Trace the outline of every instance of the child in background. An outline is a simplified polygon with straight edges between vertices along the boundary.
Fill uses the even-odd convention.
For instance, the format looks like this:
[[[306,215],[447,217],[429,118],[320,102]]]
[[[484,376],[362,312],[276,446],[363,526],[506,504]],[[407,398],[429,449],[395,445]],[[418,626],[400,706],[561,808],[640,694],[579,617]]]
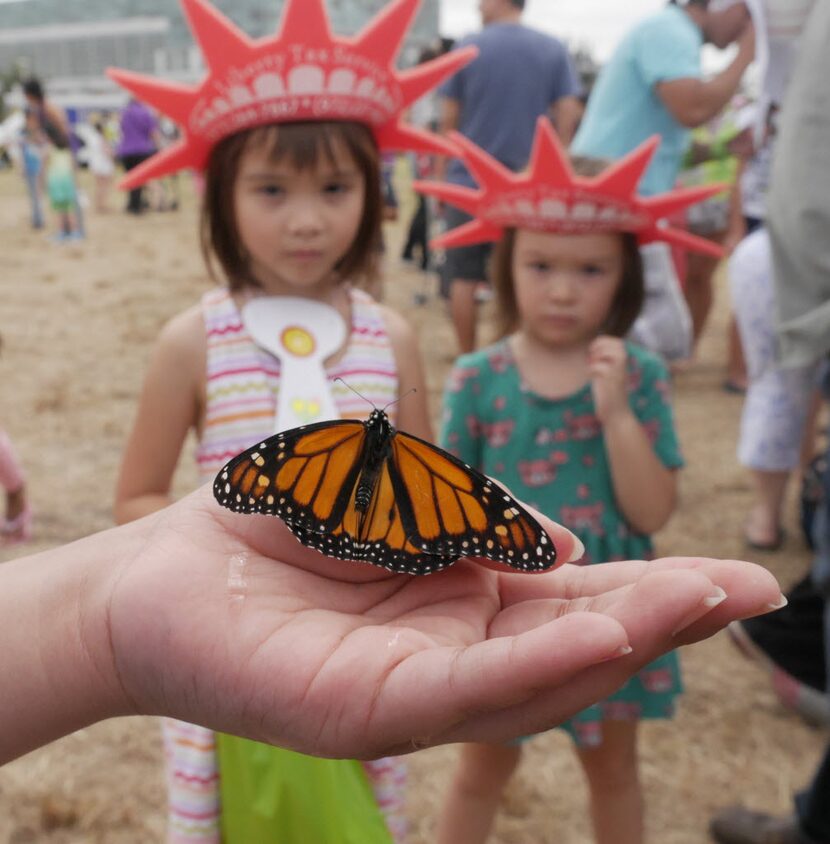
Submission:
[[[45,175],[46,189],[50,204],[58,219],[58,230],[54,237],[57,242],[75,239],[80,233],[75,216],[75,210],[77,206],[77,198],[72,151],[67,138],[61,131],[50,124],[44,127],[43,131],[48,142],[45,146]]]
[[[399,112],[415,97],[473,57],[473,51],[438,66],[420,66],[417,77],[397,73],[391,66],[418,2],[396,0],[355,40],[331,37],[322,0],[288,0],[280,33],[274,40],[251,42],[202,0],[185,0],[184,7],[214,75],[189,94],[192,110],[186,118],[183,91],[124,72],[112,72],[117,81],[182,122],[189,132],[183,140],[131,171],[124,185],[129,188],[187,166],[206,167],[202,222],[203,246],[208,264],[219,263],[225,283],[164,327],[153,355],[121,467],[115,506],[118,522],[133,520],[169,504],[172,477],[189,430],[198,438],[197,458],[202,479],[211,480],[229,458],[272,434],[281,380],[281,363],[255,344],[240,313],[243,305],[264,296],[294,296],[335,308],[348,328],[346,342],[324,363],[329,389],[342,418],[364,418],[370,408],[365,399],[388,410],[395,424],[428,440],[431,436],[419,351],[412,330],[403,319],[354,287],[355,282],[373,278],[383,213],[380,148],[451,150],[445,142],[399,124]],[[166,722],[171,811],[169,840],[242,844],[329,841],[363,844],[403,838],[402,764],[394,759],[364,763],[313,759],[178,722]],[[363,789],[369,777],[377,802],[368,809],[361,801],[361,783],[351,778],[352,790],[319,793],[344,766],[359,769]],[[230,71],[235,101],[205,110],[203,91],[228,92],[224,56],[234,55]],[[417,391],[400,404],[393,401],[413,388]],[[369,76],[356,80],[354,66]]]
[[[7,547],[28,540],[31,536],[31,526],[32,512],[27,500],[25,476],[11,441],[6,432],[0,429],[0,485],[5,491],[5,515],[0,526],[0,547]]]
[[[97,213],[102,214],[109,213],[109,195],[111,191],[115,166],[113,148],[107,138],[107,131],[103,118],[98,117],[86,123],[79,123],[74,130],[78,136],[83,142],[86,150],[88,167],[95,180],[95,208]]]
[[[42,229],[45,225],[42,208],[43,178],[43,162],[44,154],[42,137],[33,114],[27,113],[20,139],[23,173],[25,177],[31,212],[31,224],[33,229]]]
[[[95,178],[95,206],[97,213],[110,213],[109,198],[115,170],[114,153],[106,137],[104,124],[102,120],[96,120],[92,127],[94,131],[90,136],[91,142],[89,160],[89,168]]]
[[[547,121],[539,122],[529,175],[513,175],[467,140],[455,136],[481,188],[477,193],[426,183],[415,187],[457,205],[475,217],[473,222],[438,239],[445,246],[500,238],[494,262],[494,284],[502,320],[502,339],[487,349],[458,358],[446,394],[442,444],[464,461],[504,483],[514,494],[573,530],[585,544],[584,565],[653,555],[650,534],[663,526],[676,506],[676,471],[682,464],[668,397],[668,372],[658,356],[623,340],[642,306],[644,286],[637,234],[699,244],[699,239],[658,226],[663,198],[653,198],[651,208],[631,194],[650,158],[642,148],[602,174],[598,162],[576,162],[581,176],[575,176]],[[643,801],[637,770],[637,725],[642,718],[669,718],[681,688],[677,654],[671,653],[646,667],[619,692],[566,722],[589,785],[594,833],[599,844],[639,844],[643,839]],[[436,840],[442,844],[485,842],[501,795],[520,759],[521,745],[467,744],[444,806]],[[717,192],[717,188],[686,191],[689,200]],[[665,199],[666,208],[688,205],[676,195]]]

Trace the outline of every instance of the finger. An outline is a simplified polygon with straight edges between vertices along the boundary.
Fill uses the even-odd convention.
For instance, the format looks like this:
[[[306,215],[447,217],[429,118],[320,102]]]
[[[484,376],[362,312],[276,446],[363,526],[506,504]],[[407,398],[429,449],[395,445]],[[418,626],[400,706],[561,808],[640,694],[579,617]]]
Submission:
[[[592,344],[589,347],[589,351],[593,351],[601,349],[615,352],[625,346],[618,338],[607,335],[602,335],[594,340]]]
[[[607,378],[615,372],[615,368],[614,365],[606,360],[596,360],[589,362],[588,369],[589,377],[592,379]]]
[[[764,614],[780,608],[786,604],[777,580],[766,568],[753,563],[730,560],[719,560],[705,561],[698,559],[675,559],[664,561],[666,571],[687,564],[704,573],[726,592],[728,599],[698,622],[687,627],[675,637],[679,645],[692,643],[712,635],[732,621]]]
[[[609,335],[598,335],[589,345],[589,354],[601,349],[606,348],[613,344],[614,338]]]
[[[614,359],[618,356],[614,347],[608,344],[596,343],[589,348],[588,357],[588,361],[594,361],[602,359]]]
[[[503,607],[513,602],[544,598],[558,598],[571,599],[582,596],[600,594],[639,580],[649,573],[692,571],[700,572],[726,591],[729,598],[729,608],[743,617],[763,612],[780,601],[781,595],[777,581],[765,568],[752,563],[735,560],[722,560],[698,557],[673,557],[646,561],[624,561],[582,567],[566,565],[553,572],[529,579],[512,573],[500,576],[500,587]]]
[[[534,735],[552,729],[598,701],[606,699],[616,692],[628,679],[649,661],[636,658],[633,653],[589,667],[570,678],[566,684],[541,688],[533,699],[489,713],[473,714],[450,729],[433,737],[433,744],[445,743],[472,742],[505,743],[522,736]]]
[[[784,600],[776,579],[763,567],[744,561],[697,558],[667,558],[649,562],[633,561],[582,567],[568,565],[552,573],[523,582],[517,575],[500,575],[500,588],[503,607],[545,597],[571,601],[592,595],[599,596],[624,587],[626,583],[638,583],[652,574],[661,573],[670,578],[677,578],[686,573],[701,573],[716,587],[725,593],[725,599],[714,606],[701,606],[697,615],[693,612],[679,621],[673,632],[673,646],[689,644],[709,637],[734,620],[771,612],[781,607]],[[682,580],[667,586],[668,592],[680,589]]]
[[[498,711],[470,713],[468,718],[436,739],[442,741],[486,741],[501,742],[551,728],[593,703],[613,693],[635,672],[662,653],[671,649],[675,641],[672,634],[692,614],[698,611],[703,601],[712,595],[712,583],[697,571],[651,573],[619,596],[621,600],[610,610],[626,630],[632,652],[616,660],[590,666],[559,687],[540,688],[534,697]]]
[[[580,612],[591,612],[612,615],[627,601],[638,600],[632,593],[637,587],[637,583],[629,583],[618,588],[595,595],[575,596],[571,598],[555,598],[523,601],[505,607],[492,619],[488,632],[488,638],[509,635],[516,635],[571,613]]]
[[[640,623],[639,618],[649,619],[657,615],[670,615],[678,620],[674,630],[679,630],[709,611],[725,598],[724,590],[699,571],[681,571],[674,572],[648,572],[633,582],[594,594],[574,594],[568,597],[531,600],[506,605],[490,624],[498,624],[497,632],[491,635],[499,635],[503,632],[513,633],[523,628],[524,621],[519,621],[517,616],[525,614],[538,624],[574,612],[593,612],[613,616],[626,626]]]
[[[500,588],[503,606],[518,602],[544,598],[556,598],[568,600],[581,596],[596,595],[636,582],[646,574],[651,563],[644,561],[625,561],[619,562],[582,566],[567,564],[553,572],[539,575],[533,578],[527,578],[515,573],[503,575],[500,579]]]
[[[613,618],[593,613],[574,613],[517,636],[492,639],[461,649],[443,648],[421,651],[400,664],[387,679],[379,695],[373,718],[372,728],[403,743],[407,750],[434,743],[434,738],[484,713],[498,712],[536,698],[540,689],[559,688],[588,666],[620,656],[629,647],[625,629]]]

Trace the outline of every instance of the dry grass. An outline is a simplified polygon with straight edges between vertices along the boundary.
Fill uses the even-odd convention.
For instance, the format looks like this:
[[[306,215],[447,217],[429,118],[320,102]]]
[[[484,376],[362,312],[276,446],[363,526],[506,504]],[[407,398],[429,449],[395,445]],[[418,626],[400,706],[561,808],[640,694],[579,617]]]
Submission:
[[[196,300],[207,284],[198,255],[193,201],[177,214],[152,215],[136,220],[118,214],[90,218],[88,242],[57,247],[26,228],[26,208],[19,173],[0,173],[0,237],[3,353],[0,358],[1,422],[18,446],[28,471],[37,520],[33,549],[46,548],[109,526],[112,492],[121,448],[130,423],[150,346],[164,321]],[[706,841],[706,821],[715,808],[739,800],[775,811],[788,811],[791,792],[807,781],[825,739],[782,710],[760,672],[737,656],[721,635],[681,654],[687,689],[674,722],[646,725],[642,732],[642,772],[647,794],[650,841],[666,844],[695,844]],[[114,720],[82,731],[0,769],[0,844],[82,844],[162,841],[164,823],[164,797],[158,729],[151,719]],[[683,472],[681,509],[658,540],[662,553],[742,557],[741,522],[749,501],[748,481],[733,457],[741,399],[720,392],[726,316],[723,288],[697,365],[677,379],[676,408],[688,468]],[[534,739],[502,805],[493,842],[574,844],[589,841],[583,784],[566,736],[555,732]],[[412,297],[422,281],[390,260],[386,289],[388,301],[407,311],[418,327],[427,362],[432,409],[437,412],[442,381],[454,349],[444,312],[437,300],[413,308]],[[432,842],[432,827],[453,764],[454,748],[425,751],[411,758],[412,842]],[[809,563],[793,523],[788,547],[764,560],[785,584],[794,581]],[[183,459],[176,487],[186,491],[196,480],[191,460]],[[392,227],[390,255],[396,255],[399,232]]]

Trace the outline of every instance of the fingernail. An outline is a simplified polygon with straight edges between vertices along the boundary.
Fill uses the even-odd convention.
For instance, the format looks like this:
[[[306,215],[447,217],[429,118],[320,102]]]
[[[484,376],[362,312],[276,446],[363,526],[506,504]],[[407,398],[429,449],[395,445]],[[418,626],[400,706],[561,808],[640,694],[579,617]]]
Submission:
[[[684,630],[689,626],[707,614],[715,607],[724,601],[728,594],[720,587],[715,587],[716,591],[712,594],[703,599],[700,603],[678,627],[673,631],[672,636],[675,636]]]
[[[727,593],[720,587],[716,587],[716,592],[706,598],[704,598],[702,604],[710,609],[723,602],[727,598]]]
[[[620,647],[602,660],[600,661],[610,661],[629,654],[633,652],[633,648],[629,645],[625,645]]]
[[[574,541],[574,545],[570,557],[564,562],[568,563],[575,562],[581,559],[585,553],[585,547],[581,540],[574,534],[572,534]]]
[[[788,599],[782,594],[780,597],[778,602],[774,603],[770,603],[766,605],[768,611],[775,611],[783,608],[788,605]]]

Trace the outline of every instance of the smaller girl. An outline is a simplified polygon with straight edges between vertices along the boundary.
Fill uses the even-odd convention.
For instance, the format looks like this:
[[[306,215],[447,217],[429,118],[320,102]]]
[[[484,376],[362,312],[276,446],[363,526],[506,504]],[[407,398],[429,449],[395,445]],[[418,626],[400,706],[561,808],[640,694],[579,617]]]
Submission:
[[[650,157],[641,149],[599,176],[596,162],[577,162],[581,177],[574,174],[547,120],[539,123],[530,173],[516,176],[462,138],[455,137],[482,188],[474,193],[420,183],[418,189],[448,200],[474,216],[474,221],[441,237],[444,246],[500,238],[494,258],[494,284],[502,320],[502,337],[495,345],[457,360],[446,395],[442,444],[467,463],[505,483],[513,493],[574,531],[587,547],[583,565],[628,558],[648,559],[652,552],[650,534],[664,526],[676,505],[676,471],[682,464],[668,399],[668,373],[657,356],[624,340],[643,303],[644,283],[637,234],[690,241],[688,235],[657,227],[664,197],[644,203],[631,193]],[[573,737],[589,787],[595,837],[599,844],[639,844],[643,839],[643,801],[637,770],[637,724],[643,718],[670,718],[681,685],[677,657],[673,652],[646,667],[619,692],[578,715],[564,725]],[[521,744],[501,745],[465,744],[440,822],[437,840],[443,844],[484,842],[491,827],[500,796],[520,760]],[[696,188],[665,202],[675,208],[706,193]]]

